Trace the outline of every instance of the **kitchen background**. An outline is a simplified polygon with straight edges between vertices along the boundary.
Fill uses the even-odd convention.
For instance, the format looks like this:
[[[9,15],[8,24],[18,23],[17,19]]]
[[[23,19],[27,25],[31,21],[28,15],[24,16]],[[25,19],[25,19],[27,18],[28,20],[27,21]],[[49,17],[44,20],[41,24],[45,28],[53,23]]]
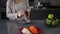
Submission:
[[[48,14],[51,13],[52,13],[56,16],[60,17],[59,14],[60,16],[60,1],[59,3],[60,0],[29,0],[30,7],[31,6],[32,6],[34,7],[30,9],[32,9],[31,12],[31,16],[30,14],[31,20],[35,20],[46,19]],[[8,19],[6,16],[6,1],[8,0],[0,0],[0,19],[4,19],[2,20],[7,19]],[[40,2],[40,5],[38,5],[38,2]],[[36,7],[36,5],[37,5],[37,6]],[[42,6],[41,7],[41,5],[42,5]]]

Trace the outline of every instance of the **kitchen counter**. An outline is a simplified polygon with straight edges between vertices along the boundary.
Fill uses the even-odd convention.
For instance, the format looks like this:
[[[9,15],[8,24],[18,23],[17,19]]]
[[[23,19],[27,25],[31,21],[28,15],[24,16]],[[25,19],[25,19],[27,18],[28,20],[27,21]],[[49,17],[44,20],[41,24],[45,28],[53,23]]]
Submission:
[[[31,20],[39,20],[46,19],[48,14],[52,14],[51,13],[53,14],[60,19],[59,16],[60,18],[59,14],[60,16],[60,9],[38,9],[32,8],[31,11]]]
[[[40,9],[35,8],[31,8],[31,10],[60,10],[60,9],[55,9],[57,8],[53,9],[55,8],[38,8]]]
[[[41,34],[59,34],[60,32],[60,26],[56,27],[57,28],[53,28],[47,27],[44,23],[46,22],[43,20],[32,20],[30,24],[20,24],[20,26],[27,27],[31,26],[29,25],[34,25],[42,29],[43,33]],[[7,24],[5,23],[9,20],[2,20],[0,23],[0,34],[8,34],[7,29]]]

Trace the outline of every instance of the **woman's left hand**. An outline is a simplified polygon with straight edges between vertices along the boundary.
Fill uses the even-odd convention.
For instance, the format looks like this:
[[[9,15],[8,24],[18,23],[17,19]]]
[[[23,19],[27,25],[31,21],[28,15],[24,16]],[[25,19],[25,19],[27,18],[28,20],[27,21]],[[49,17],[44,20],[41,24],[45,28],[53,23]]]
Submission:
[[[30,12],[26,11],[25,10],[25,14],[28,19],[30,19]]]

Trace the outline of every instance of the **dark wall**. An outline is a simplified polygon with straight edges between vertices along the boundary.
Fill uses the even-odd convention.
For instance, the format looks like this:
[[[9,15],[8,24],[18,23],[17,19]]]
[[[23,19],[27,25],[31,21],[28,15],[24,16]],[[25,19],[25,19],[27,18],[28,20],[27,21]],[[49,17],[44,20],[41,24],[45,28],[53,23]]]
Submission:
[[[0,0],[0,8],[6,8],[6,1],[8,0]]]
[[[53,5],[60,6],[60,0],[50,0],[51,5]]]
[[[42,3],[46,3],[52,6],[60,6],[60,0],[41,0]]]
[[[7,18],[6,15],[6,1],[8,0],[0,0],[0,18],[2,19],[6,19]]]

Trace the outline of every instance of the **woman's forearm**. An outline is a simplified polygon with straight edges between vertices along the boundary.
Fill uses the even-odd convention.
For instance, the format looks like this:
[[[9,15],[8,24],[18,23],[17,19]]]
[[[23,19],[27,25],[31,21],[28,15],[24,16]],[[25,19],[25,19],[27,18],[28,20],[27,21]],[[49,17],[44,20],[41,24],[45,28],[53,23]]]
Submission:
[[[7,0],[6,5],[6,16],[10,19],[16,19],[17,17],[17,13],[12,13],[11,10],[12,10],[11,5],[11,1],[9,0]]]
[[[10,13],[6,15],[8,16],[7,17],[11,19],[16,19],[17,17],[17,13]]]

